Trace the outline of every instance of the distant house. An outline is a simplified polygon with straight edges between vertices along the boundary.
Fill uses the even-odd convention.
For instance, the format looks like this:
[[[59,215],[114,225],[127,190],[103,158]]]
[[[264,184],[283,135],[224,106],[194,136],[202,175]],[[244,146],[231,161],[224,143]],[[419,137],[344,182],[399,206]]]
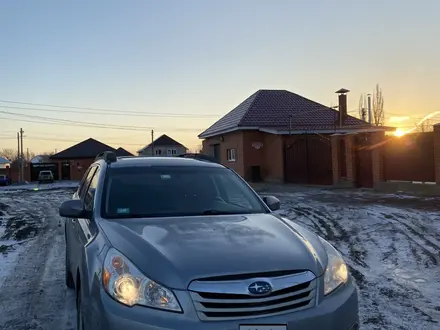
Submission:
[[[117,149],[116,148],[115,153],[117,157],[121,157],[134,156],[133,154],[124,149],[124,148],[121,147]]]
[[[188,149],[183,145],[170,137],[164,134],[162,135],[151,143],[146,146],[138,151],[138,156],[152,156],[161,157],[174,156],[185,153]]]
[[[4,169],[10,166],[11,165],[11,161],[5,158],[0,156],[0,169]]]
[[[107,151],[114,151],[118,156],[131,155],[129,152],[122,148],[117,149],[91,138],[90,138],[51,156],[49,161],[58,163],[58,177],[62,180],[80,180],[83,176],[88,168],[95,160],[96,156],[100,153]]]
[[[354,175],[365,173],[372,180],[371,162],[366,163],[356,162],[352,152],[355,144],[370,143],[371,134],[383,134],[387,127],[374,127],[367,122],[349,115],[347,111],[347,89],[342,89],[336,92],[339,96],[339,111],[286,90],[261,90],[257,91],[199,135],[203,142],[203,151],[234,170],[247,180],[256,181],[262,180],[268,181],[331,185],[343,180],[355,180]],[[365,166],[356,170],[354,166]]]
[[[50,155],[35,155],[30,161],[30,163],[34,164],[41,163],[45,163],[50,162]]]

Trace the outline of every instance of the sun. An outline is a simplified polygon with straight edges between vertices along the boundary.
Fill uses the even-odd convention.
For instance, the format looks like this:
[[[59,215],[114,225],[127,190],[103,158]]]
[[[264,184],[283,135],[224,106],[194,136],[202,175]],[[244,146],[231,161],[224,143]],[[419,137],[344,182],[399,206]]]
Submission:
[[[403,130],[399,128],[394,132],[394,135],[397,137],[401,137],[407,133]]]

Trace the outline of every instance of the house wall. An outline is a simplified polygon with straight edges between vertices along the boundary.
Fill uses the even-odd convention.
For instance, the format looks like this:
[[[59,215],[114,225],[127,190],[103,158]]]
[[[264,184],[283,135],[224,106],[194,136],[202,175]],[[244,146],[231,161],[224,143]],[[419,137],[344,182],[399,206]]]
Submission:
[[[7,169],[6,168],[6,173],[1,173],[3,174],[7,174],[10,179],[11,179],[13,183],[17,183],[19,180],[19,170],[18,166],[14,166]],[[24,173],[24,180],[29,182],[30,180],[30,169],[29,164],[26,164],[23,171]]]
[[[234,169],[239,174],[247,180],[251,180],[252,170],[252,166],[259,166],[261,178],[265,181],[272,182],[282,182],[284,177],[283,144],[282,136],[256,131],[243,131],[226,134],[222,136],[205,139],[203,142],[203,147],[204,153],[213,157],[214,155],[214,145],[220,144],[220,162],[224,165]],[[227,149],[236,149],[236,162],[227,161]]]
[[[187,150],[185,147],[177,146],[160,146],[156,147],[155,145],[154,150],[154,154],[153,156],[162,156],[160,157],[167,156],[171,156],[173,155],[168,155],[168,150],[176,150],[176,155],[182,154],[187,152]],[[152,154],[153,148],[151,147],[146,148],[143,152],[139,153],[138,152],[139,156],[152,156]],[[160,155],[157,155],[156,152],[158,150],[162,151]]]
[[[219,154],[220,158],[219,161],[224,165],[231,168],[237,172],[240,176],[245,177],[245,171],[244,162],[245,154],[243,148],[243,132],[233,132],[225,135],[214,137],[206,139],[202,141],[204,153],[210,156],[214,157],[214,145],[219,144],[220,146]],[[235,149],[236,157],[236,161],[227,161],[227,149]]]
[[[67,162],[69,162],[70,166],[70,180],[77,181],[81,180],[81,179],[87,170],[90,165],[95,161],[95,158],[91,158],[87,159],[64,159],[50,160],[53,162],[57,162],[58,164],[58,177],[62,179],[62,163]]]

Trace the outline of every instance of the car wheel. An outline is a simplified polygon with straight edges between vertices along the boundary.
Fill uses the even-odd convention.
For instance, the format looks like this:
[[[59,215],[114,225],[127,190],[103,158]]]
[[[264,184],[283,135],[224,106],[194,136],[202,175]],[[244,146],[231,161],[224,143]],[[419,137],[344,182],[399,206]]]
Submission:
[[[77,330],[83,330],[85,329],[84,326],[82,310],[81,299],[80,286],[77,291],[76,303],[77,311]]]
[[[65,283],[68,288],[72,289],[75,287],[72,274],[71,275],[70,267],[70,263],[68,258],[67,249],[66,247],[65,252]]]

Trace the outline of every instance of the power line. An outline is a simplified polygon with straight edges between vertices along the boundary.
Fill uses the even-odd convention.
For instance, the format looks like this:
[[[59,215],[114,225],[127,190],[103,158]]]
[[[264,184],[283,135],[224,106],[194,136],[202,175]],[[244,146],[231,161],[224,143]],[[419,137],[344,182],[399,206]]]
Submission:
[[[22,102],[16,101],[0,100],[0,102],[7,103],[27,105],[37,106],[44,107],[49,107],[69,109],[88,110],[95,111],[99,111],[108,113],[109,112],[113,113],[124,114],[130,113],[134,115],[149,116],[170,116],[193,117],[216,117],[221,116],[220,114],[216,115],[217,114],[202,114],[190,113],[184,114],[172,113],[166,112],[168,113],[151,113],[129,110],[107,109],[103,108],[81,107],[49,104],[45,104]],[[8,107],[10,108],[25,109],[30,110],[53,111],[59,111],[54,109],[44,109],[28,108],[12,107]],[[80,112],[83,113],[91,113],[89,112]],[[2,107],[7,107],[6,105]]]
[[[114,116],[123,116],[148,117],[159,117],[182,118],[217,118],[221,115],[199,114],[190,114],[182,113],[184,114],[172,113],[162,113],[140,112],[125,111],[117,112],[110,112],[107,110],[99,110],[102,112],[97,112],[97,110],[87,111],[70,110],[50,109],[46,109],[23,107],[6,106],[0,104],[0,108],[31,111],[50,112],[63,113],[86,114],[92,114]]]
[[[60,119],[48,117],[12,113],[7,111],[0,111],[3,114],[21,117],[30,118],[34,120],[24,119],[10,118],[0,117],[0,119],[3,119],[15,121],[20,121],[34,123],[47,124],[51,124],[71,126],[89,127],[93,128],[114,129],[123,130],[142,131],[149,130],[153,127],[131,126],[122,125],[102,124],[92,122],[88,122],[69,120]],[[167,130],[180,131],[203,131],[203,128],[167,128],[155,127],[159,130],[163,131]]]

